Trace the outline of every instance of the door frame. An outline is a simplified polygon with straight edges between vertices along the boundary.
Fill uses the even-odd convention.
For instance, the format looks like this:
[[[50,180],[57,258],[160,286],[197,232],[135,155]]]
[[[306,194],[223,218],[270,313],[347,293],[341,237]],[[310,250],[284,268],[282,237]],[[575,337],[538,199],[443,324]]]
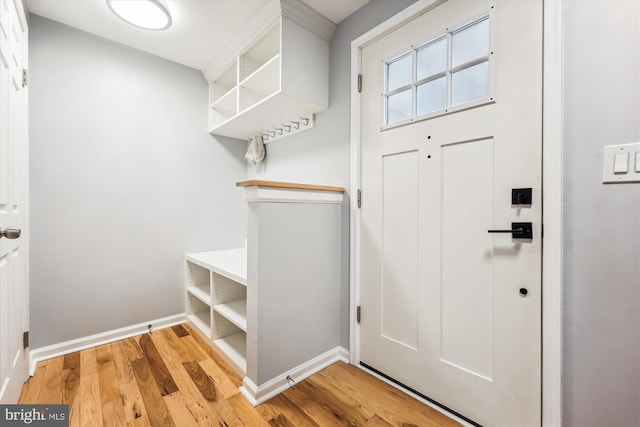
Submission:
[[[562,193],[563,189],[562,146],[563,119],[562,90],[562,18],[563,0],[541,0],[543,4],[543,122],[542,143],[543,221],[545,230],[543,243],[542,266],[542,425],[550,427],[562,425],[562,291],[563,263],[562,253],[563,220]],[[358,367],[360,360],[360,330],[357,321],[357,308],[360,303],[360,255],[360,231],[361,221],[357,195],[361,185],[361,99],[358,89],[358,77],[361,73],[361,53],[363,48],[408,22],[433,9],[448,0],[420,0],[351,42],[351,124],[350,253],[350,343],[350,362]],[[362,201],[366,204],[366,193]]]

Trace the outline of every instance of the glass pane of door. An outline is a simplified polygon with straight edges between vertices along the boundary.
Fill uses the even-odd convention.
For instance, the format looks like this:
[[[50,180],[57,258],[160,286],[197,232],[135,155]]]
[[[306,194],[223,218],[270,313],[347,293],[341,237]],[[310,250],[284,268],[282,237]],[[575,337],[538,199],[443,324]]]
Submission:
[[[486,61],[481,63],[454,73],[451,75],[452,91],[452,106],[455,106],[485,98],[489,96],[489,62]]]
[[[389,92],[406,85],[412,83],[412,56],[410,53],[402,57],[387,64],[387,92]]]
[[[417,109],[416,113],[418,116],[428,114],[437,111],[446,109],[447,99],[447,85],[446,76],[438,79],[425,83],[417,87]]]
[[[387,124],[389,124],[408,119],[411,117],[412,111],[412,103],[411,88],[387,97]]]
[[[489,19],[485,18],[452,34],[452,67],[454,67],[485,56],[489,55]]]
[[[437,74],[446,70],[447,62],[447,41],[446,36],[425,46],[417,51],[417,80],[419,80]]]

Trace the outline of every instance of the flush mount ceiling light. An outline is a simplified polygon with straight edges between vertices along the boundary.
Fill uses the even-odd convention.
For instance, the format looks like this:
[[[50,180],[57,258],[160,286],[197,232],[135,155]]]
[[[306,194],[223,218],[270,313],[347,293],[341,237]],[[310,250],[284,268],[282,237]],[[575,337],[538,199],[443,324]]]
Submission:
[[[130,24],[143,29],[152,30],[163,30],[169,28],[172,23],[172,18],[165,4],[159,0],[105,0],[108,6],[112,12],[125,21]]]

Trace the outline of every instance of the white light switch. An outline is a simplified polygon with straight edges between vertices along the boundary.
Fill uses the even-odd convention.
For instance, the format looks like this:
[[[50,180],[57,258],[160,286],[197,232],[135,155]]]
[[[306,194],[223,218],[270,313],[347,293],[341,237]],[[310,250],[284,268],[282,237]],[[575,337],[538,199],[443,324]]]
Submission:
[[[640,141],[635,143],[605,146],[603,154],[603,183],[621,183],[636,182],[640,183]]]
[[[613,170],[614,174],[624,174],[628,173],[629,153],[618,153],[614,155],[614,161]]]

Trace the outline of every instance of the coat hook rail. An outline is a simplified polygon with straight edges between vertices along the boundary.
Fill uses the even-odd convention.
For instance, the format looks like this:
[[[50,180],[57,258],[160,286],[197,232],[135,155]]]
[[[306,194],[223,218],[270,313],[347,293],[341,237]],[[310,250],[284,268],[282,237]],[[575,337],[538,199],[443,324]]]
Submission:
[[[312,129],[315,125],[315,119],[313,113],[308,117],[300,116],[299,119],[291,120],[287,123],[283,123],[279,126],[275,126],[269,129],[264,129],[260,134],[263,138],[264,143],[268,143],[306,130]]]

